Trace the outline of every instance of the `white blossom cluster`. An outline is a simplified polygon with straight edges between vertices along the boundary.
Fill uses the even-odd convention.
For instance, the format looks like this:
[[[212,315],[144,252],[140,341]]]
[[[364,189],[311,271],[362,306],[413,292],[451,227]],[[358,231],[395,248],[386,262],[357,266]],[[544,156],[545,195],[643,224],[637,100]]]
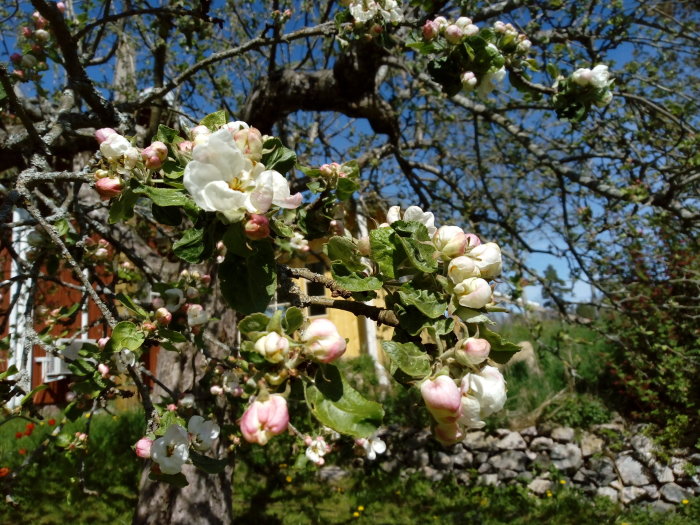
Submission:
[[[595,104],[601,107],[608,105],[614,97],[610,88],[614,82],[606,65],[599,64],[591,69],[587,68],[579,68],[571,76],[572,81],[577,85],[583,88],[592,87],[595,91]]]
[[[357,23],[364,24],[373,21],[380,21],[384,23],[388,23],[399,24],[403,19],[403,15],[400,6],[396,0],[352,0],[346,5],[354,19]]]

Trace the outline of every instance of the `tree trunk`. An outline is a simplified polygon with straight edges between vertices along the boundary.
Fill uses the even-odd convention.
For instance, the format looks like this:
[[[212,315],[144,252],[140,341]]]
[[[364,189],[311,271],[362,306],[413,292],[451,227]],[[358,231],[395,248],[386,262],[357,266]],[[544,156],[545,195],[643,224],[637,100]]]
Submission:
[[[188,464],[184,465],[182,471],[189,483],[185,488],[178,488],[166,483],[149,480],[150,460],[142,471],[139,487],[139,498],[132,522],[135,525],[227,525],[233,523],[233,468],[230,464],[220,475],[208,474]],[[192,392],[197,400],[203,399],[211,402],[212,397],[199,386],[206,364],[204,356],[194,348],[190,347],[180,353],[161,350],[158,358],[157,377],[177,395],[183,392]],[[233,340],[236,330],[235,314],[231,310],[221,313],[218,329],[219,341]],[[205,454],[217,458],[223,458],[228,455],[222,437],[215,442],[214,448]],[[219,425],[231,424],[228,414],[230,408],[218,405]],[[152,396],[156,402],[164,393],[162,389],[156,386]]]

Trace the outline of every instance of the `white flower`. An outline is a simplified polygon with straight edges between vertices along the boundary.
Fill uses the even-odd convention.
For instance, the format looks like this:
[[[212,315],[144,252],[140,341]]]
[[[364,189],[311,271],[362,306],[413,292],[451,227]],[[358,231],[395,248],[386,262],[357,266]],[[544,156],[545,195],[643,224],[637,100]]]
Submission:
[[[409,206],[403,214],[403,221],[409,221],[418,222],[426,226],[429,236],[432,237],[437,230],[434,224],[434,216],[432,212],[424,212],[419,206]],[[392,206],[387,213],[387,223],[391,224],[396,221],[402,220],[401,211],[399,206]]]
[[[254,346],[255,350],[259,353],[268,361],[272,363],[278,363],[284,360],[289,350],[289,342],[287,338],[278,334],[277,332],[270,332],[256,341]]]
[[[220,427],[214,422],[210,420],[206,420],[201,416],[195,415],[190,418],[188,425],[188,431],[192,438],[193,447],[201,451],[205,451],[211,448],[214,440],[217,439],[220,433]]]
[[[172,313],[177,312],[180,308],[185,302],[185,297],[184,292],[180,289],[176,288],[172,288],[167,290],[163,293],[163,298],[165,302],[165,307],[168,311]]]
[[[193,304],[188,307],[187,311],[188,325],[191,326],[195,326],[206,323],[209,319],[209,315],[200,304]]]
[[[448,275],[454,284],[458,284],[468,278],[480,276],[480,272],[473,259],[467,256],[460,256],[453,259],[450,263],[447,271]]]
[[[477,374],[467,374],[462,380],[461,388],[464,401],[464,396],[472,396],[477,399],[480,406],[480,417],[485,418],[496,412],[501,410],[505,404],[507,398],[505,381],[501,373],[497,368],[490,366],[486,366]]]
[[[231,222],[242,220],[246,212],[260,214],[266,213],[272,205],[289,209],[297,208],[301,204],[302,194],[291,195],[287,180],[275,170],[265,170],[264,164],[247,159],[236,144],[230,130],[222,129],[209,136],[193,149],[193,160],[186,166],[183,181],[186,188],[193,197],[198,206],[209,212],[220,212]]]
[[[290,244],[293,249],[305,252],[309,250],[309,245],[308,240],[305,239],[301,233],[295,231],[293,235],[290,239]]]
[[[500,275],[502,268],[502,259],[500,247],[496,243],[490,242],[472,248],[467,254],[474,262],[479,271],[481,277],[485,279],[492,279]]]
[[[126,372],[128,366],[133,366],[136,361],[136,357],[133,351],[125,348],[120,351],[114,354],[113,359],[119,372],[124,373]]]
[[[472,395],[467,395],[463,393],[461,404],[461,415],[457,423],[464,427],[476,429],[485,427],[485,423],[481,417],[481,407],[478,399]]]
[[[494,72],[488,72],[482,76],[480,83],[477,89],[477,91],[480,97],[485,98],[490,92],[494,90],[497,84],[498,83],[502,82],[506,75],[506,71],[504,67],[503,67],[498,70]]]
[[[171,475],[180,473],[182,466],[189,458],[189,441],[187,432],[181,425],[173,424],[167,430],[163,437],[156,439],[151,446],[151,459],[158,464],[162,473]]]
[[[572,75],[572,81],[580,86],[586,86],[591,83],[592,77],[592,71],[587,68],[578,68]]]
[[[370,437],[369,439],[363,438],[356,440],[356,444],[360,446],[364,449],[365,456],[371,461],[375,460],[378,454],[383,454],[386,450],[386,446],[385,442],[378,437]]]
[[[597,65],[592,69],[590,82],[595,88],[600,89],[608,86],[610,82],[610,74],[607,65]]]
[[[433,243],[436,249],[440,254],[442,260],[448,260],[463,255],[467,245],[468,240],[463,230],[457,226],[446,225],[440,227],[433,236]]]
[[[492,294],[492,290],[487,281],[481,278],[472,277],[466,279],[455,286],[453,292],[461,306],[476,309],[482,308],[491,302]]]
[[[308,446],[305,452],[306,457],[315,464],[319,466],[323,465],[325,461],[323,457],[331,450],[329,446],[321,435],[312,439],[310,437],[307,441]]]
[[[131,146],[130,142],[124,137],[116,133],[115,133],[108,136],[100,145],[100,151],[104,157],[110,160],[119,160],[127,151]]]
[[[384,22],[398,23],[403,20],[403,15],[396,0],[355,0],[349,3],[349,11],[357,23],[365,23],[371,20],[380,15]]]

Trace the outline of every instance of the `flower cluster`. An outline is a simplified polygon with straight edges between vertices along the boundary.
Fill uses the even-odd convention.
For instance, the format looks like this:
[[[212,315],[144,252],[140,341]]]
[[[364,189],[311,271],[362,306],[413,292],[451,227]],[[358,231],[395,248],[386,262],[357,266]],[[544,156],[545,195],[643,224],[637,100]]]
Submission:
[[[467,17],[460,17],[453,21],[449,21],[441,15],[432,20],[427,20],[422,29],[423,42],[429,44],[428,51],[447,55],[447,60],[441,63],[435,62],[431,67],[433,72],[444,67],[449,68],[449,76],[457,75],[463,90],[469,92],[475,90],[480,97],[484,98],[502,82],[506,74],[505,65],[507,61],[517,64],[523,61],[531,47],[531,43],[524,34],[520,34],[512,25],[497,20],[491,28],[480,28]],[[437,74],[436,80],[440,81],[444,74]]]
[[[208,212],[218,212],[230,222],[242,221],[246,213],[257,215],[266,214],[273,206],[286,209],[294,209],[300,206],[302,198],[300,193],[292,195],[287,181],[283,175],[276,171],[267,169],[261,161],[263,138],[258,130],[250,127],[244,122],[237,121],[228,123],[214,133],[202,125],[191,130],[193,138],[192,159],[186,166],[183,179],[185,187],[199,207]]]
[[[506,389],[503,377],[497,368],[490,366],[485,366],[477,373],[469,373],[463,376],[458,387],[454,379],[447,375],[439,375],[433,379],[426,379],[421,386],[421,394],[428,409],[436,422],[434,429],[435,436],[442,444],[450,444],[460,441],[463,437],[466,430],[473,428],[481,428],[485,425],[484,418],[502,409],[506,400]]]
[[[21,81],[38,80],[40,73],[49,69],[46,62],[47,56],[46,46],[50,43],[51,35],[49,31],[48,22],[37,10],[31,16],[34,28],[26,26],[21,28],[21,42],[24,53],[14,52],[10,58],[16,68],[13,72],[14,77]],[[67,8],[63,2],[59,2],[55,5],[62,13]]]
[[[169,426],[163,436],[153,440],[147,437],[141,438],[135,445],[135,452],[139,457],[152,459],[158,466],[162,473],[172,475],[180,473],[183,465],[189,460],[191,447],[198,451],[208,451],[220,434],[220,427],[213,421],[205,419],[201,416],[195,415],[190,418],[186,429],[177,423]]]
[[[399,4],[396,0],[346,0],[341,3],[348,7],[349,11],[356,23],[361,24],[366,24],[372,22],[399,24],[403,19],[403,14]]]
[[[612,101],[613,95],[611,88],[614,82],[607,65],[599,64],[592,68],[580,68],[576,70],[568,77],[558,76],[553,87],[557,92],[553,99],[555,108],[559,117],[566,118],[576,122],[584,120],[592,106],[605,107]]]
[[[598,106],[603,107],[607,105],[611,102],[613,95],[610,88],[614,81],[611,77],[607,66],[602,64],[594,66],[592,69],[584,68],[577,69],[571,76],[571,80],[578,86],[584,89],[592,89],[595,97],[594,103]]]

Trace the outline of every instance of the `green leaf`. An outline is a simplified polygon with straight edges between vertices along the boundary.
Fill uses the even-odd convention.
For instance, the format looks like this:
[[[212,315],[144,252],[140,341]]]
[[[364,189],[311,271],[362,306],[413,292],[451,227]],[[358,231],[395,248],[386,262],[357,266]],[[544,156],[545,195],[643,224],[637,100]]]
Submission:
[[[341,263],[335,263],[331,265],[331,272],[334,280],[341,286],[347,290],[353,292],[359,292],[377,290],[382,287],[382,281],[373,276],[366,276],[358,272],[351,272]]]
[[[205,126],[212,131],[216,131],[222,126],[227,123],[227,116],[225,111],[223,110],[207,115],[199,124]]]
[[[344,201],[350,198],[353,194],[355,192],[359,190],[360,186],[358,182],[348,177],[340,178],[337,180],[336,195],[339,200]]]
[[[371,231],[370,234],[371,259],[377,263],[382,277],[392,279],[396,278],[395,269],[401,262],[398,258],[397,249],[393,242],[393,238],[395,234],[392,228],[378,228]]]
[[[27,402],[32,400],[35,395],[36,394],[48,388],[48,384],[42,384],[40,385],[39,385],[33,389],[23,397],[20,401],[20,406],[24,406]]]
[[[324,251],[328,256],[332,263],[340,262],[349,270],[359,272],[365,271],[366,267],[361,260],[359,250],[356,244],[351,240],[346,237],[334,236],[327,243],[324,247]]]
[[[444,316],[448,305],[448,301],[444,300],[442,294],[433,291],[422,289],[416,290],[407,282],[397,291],[402,304],[409,306],[414,306],[422,313],[431,319],[435,319]]]
[[[283,174],[290,170],[295,166],[297,159],[295,152],[288,148],[284,147],[279,139],[273,137],[265,141],[263,145],[262,162],[268,170],[275,170]]]
[[[206,456],[191,449],[190,454],[190,458],[195,467],[209,474],[217,474],[223,472],[227,465],[227,461],[213,458]]]
[[[18,373],[18,369],[15,365],[11,365],[8,369],[1,373],[0,374],[0,381],[5,381],[8,377]]]
[[[412,335],[416,336],[420,334],[424,329],[429,328],[435,330],[437,335],[443,335],[452,332],[454,328],[454,320],[448,317],[436,319],[429,318],[422,313],[415,307],[405,307],[400,303],[394,303],[393,309],[397,316],[401,328]]]
[[[174,129],[168,127],[161,124],[158,129],[154,138],[154,141],[160,141],[166,143],[171,143],[179,136],[178,132]]]
[[[163,338],[167,339],[170,343],[182,343],[187,341],[187,337],[183,334],[179,332],[165,328],[160,327],[158,330],[158,335]]]
[[[174,475],[162,474],[163,473],[158,474],[151,471],[149,474],[149,479],[162,482],[167,483],[179,488],[184,488],[189,484],[186,478],[183,473],[179,473]]]
[[[322,365],[314,376],[314,385],[307,385],[305,389],[305,396],[307,403],[315,417],[323,424],[341,433],[358,438],[368,437],[376,431],[384,415],[384,410],[380,404],[366,399],[346,382],[336,367],[332,365]]]
[[[117,324],[114,328],[108,345],[113,352],[118,352],[123,349],[127,349],[133,351],[139,349],[145,340],[144,334],[137,327],[133,322],[124,321]]]
[[[157,205],[163,207],[175,206],[182,207],[190,216],[195,215],[199,212],[199,208],[190,197],[189,197],[181,190],[173,188],[169,188],[146,186],[141,186],[134,190],[136,194],[142,194],[148,197]]]
[[[204,229],[191,228],[186,230],[181,238],[173,244],[172,248],[174,253],[180,258],[188,262],[195,264],[202,261],[202,257],[205,251],[204,236]]]
[[[108,222],[112,224],[129,219],[133,216],[134,207],[138,199],[138,195],[130,188],[126,188],[122,193],[118,199],[113,202],[110,208]]]
[[[172,206],[167,206],[165,207],[152,203],[151,209],[154,219],[161,224],[172,226],[179,226],[182,221],[182,215],[180,211],[180,207]]]
[[[272,229],[278,236],[287,238],[291,238],[294,233],[294,229],[281,220],[275,218],[270,221],[270,225]]]
[[[423,378],[430,374],[431,370],[430,357],[414,343],[400,343],[392,341],[383,341],[382,346],[384,351],[395,365],[403,372],[409,376]]]
[[[246,317],[239,322],[238,327],[239,331],[244,335],[250,332],[262,332],[266,331],[270,318],[264,314],[260,313],[254,313]]]
[[[148,318],[148,313],[131,298],[127,295],[123,293],[116,294],[116,299],[122,303],[122,305],[134,313],[137,317],[142,318]]]
[[[291,307],[286,310],[285,314],[284,321],[285,332],[289,335],[291,335],[297,330],[301,327],[304,321],[304,316],[302,310],[296,307]]]
[[[274,249],[272,243],[266,240],[252,243],[253,247],[253,254],[247,257],[242,257],[230,252],[220,266],[218,272],[222,294],[230,306],[239,313],[248,314],[265,311],[276,291],[277,284],[276,267]]]
[[[436,250],[429,236],[427,228],[421,223],[410,221],[406,222],[402,221],[397,221],[392,224],[392,227],[398,234],[395,238],[401,245],[411,265],[422,273],[432,273],[437,270],[438,264],[435,255]]]
[[[489,358],[499,364],[506,364],[515,354],[521,350],[520,346],[514,343],[504,340],[501,335],[483,327],[480,327],[479,332],[479,336],[489,341],[491,348],[489,355]]]

